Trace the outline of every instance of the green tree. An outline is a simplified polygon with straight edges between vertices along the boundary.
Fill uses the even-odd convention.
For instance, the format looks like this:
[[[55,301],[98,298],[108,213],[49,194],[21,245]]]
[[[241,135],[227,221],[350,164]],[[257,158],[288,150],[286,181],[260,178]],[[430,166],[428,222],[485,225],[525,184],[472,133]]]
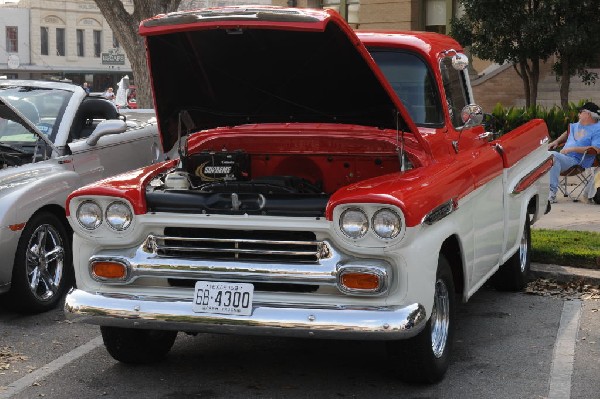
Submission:
[[[560,83],[560,94],[561,106],[566,110],[569,105],[569,96],[570,78],[577,74],[584,83],[591,84],[598,78],[597,74],[586,70],[597,60],[597,50],[600,45],[600,26],[596,19],[600,12],[600,2],[596,0],[552,0],[555,30],[554,41],[556,45],[557,62],[552,66]]]
[[[134,11],[130,14],[125,8],[122,0],[94,0],[130,60],[137,88],[137,98],[138,106],[142,108],[152,108],[153,106],[149,73],[146,59],[144,39],[138,33],[138,28],[141,21],[159,14],[176,11],[182,0],[133,0]]]
[[[540,62],[545,60],[556,50],[553,43],[552,0],[459,0],[464,9],[464,15],[451,21],[451,35],[464,45],[471,46],[472,54],[482,59],[491,60],[498,63],[510,62],[522,80],[527,107],[536,105],[540,72]]]

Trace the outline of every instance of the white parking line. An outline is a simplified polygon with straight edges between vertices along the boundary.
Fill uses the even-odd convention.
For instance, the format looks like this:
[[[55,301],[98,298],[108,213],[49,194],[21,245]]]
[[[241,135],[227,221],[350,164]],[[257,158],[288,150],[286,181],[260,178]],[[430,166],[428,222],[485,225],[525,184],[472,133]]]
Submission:
[[[0,392],[0,399],[8,399],[30,386],[37,381],[42,379],[53,373],[73,361],[90,352],[100,346],[103,342],[101,336],[99,336],[63,355],[51,362],[20,379],[8,385],[7,389]]]
[[[565,301],[562,313],[553,355],[552,366],[549,384],[549,390],[548,399],[569,399],[571,395],[571,379],[573,372],[575,347],[581,314],[582,301],[578,300]]]

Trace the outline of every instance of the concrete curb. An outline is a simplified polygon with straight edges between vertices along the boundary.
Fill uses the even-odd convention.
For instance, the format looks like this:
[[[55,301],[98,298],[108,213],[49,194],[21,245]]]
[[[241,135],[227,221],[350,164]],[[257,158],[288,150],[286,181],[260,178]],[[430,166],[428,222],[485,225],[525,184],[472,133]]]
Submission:
[[[532,277],[537,278],[551,279],[563,283],[574,281],[581,281],[585,284],[594,285],[600,285],[600,270],[572,267],[559,265],[547,264],[531,263],[531,273]]]

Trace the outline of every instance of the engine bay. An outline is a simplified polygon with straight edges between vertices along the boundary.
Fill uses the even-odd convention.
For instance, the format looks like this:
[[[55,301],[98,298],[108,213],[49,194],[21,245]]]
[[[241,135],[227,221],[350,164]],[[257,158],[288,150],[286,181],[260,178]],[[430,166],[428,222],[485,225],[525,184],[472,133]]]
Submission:
[[[181,158],[177,167],[155,177],[146,188],[147,211],[163,212],[280,215],[322,217],[331,194],[340,188],[363,180],[401,170],[398,155],[392,152],[386,154],[334,153],[327,154],[319,153],[252,153],[240,149],[231,151],[225,150],[218,151],[204,150]]]

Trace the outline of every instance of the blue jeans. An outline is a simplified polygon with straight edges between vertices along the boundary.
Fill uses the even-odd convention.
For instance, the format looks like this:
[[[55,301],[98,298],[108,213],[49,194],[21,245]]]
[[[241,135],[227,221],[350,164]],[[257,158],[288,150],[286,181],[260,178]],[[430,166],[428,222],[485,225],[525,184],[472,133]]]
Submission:
[[[550,197],[555,197],[557,193],[558,189],[559,181],[560,177],[560,173],[575,165],[576,165],[580,162],[573,157],[572,157],[567,154],[562,154],[558,152],[552,152],[553,158],[553,165],[550,170],[549,174],[550,180]]]

